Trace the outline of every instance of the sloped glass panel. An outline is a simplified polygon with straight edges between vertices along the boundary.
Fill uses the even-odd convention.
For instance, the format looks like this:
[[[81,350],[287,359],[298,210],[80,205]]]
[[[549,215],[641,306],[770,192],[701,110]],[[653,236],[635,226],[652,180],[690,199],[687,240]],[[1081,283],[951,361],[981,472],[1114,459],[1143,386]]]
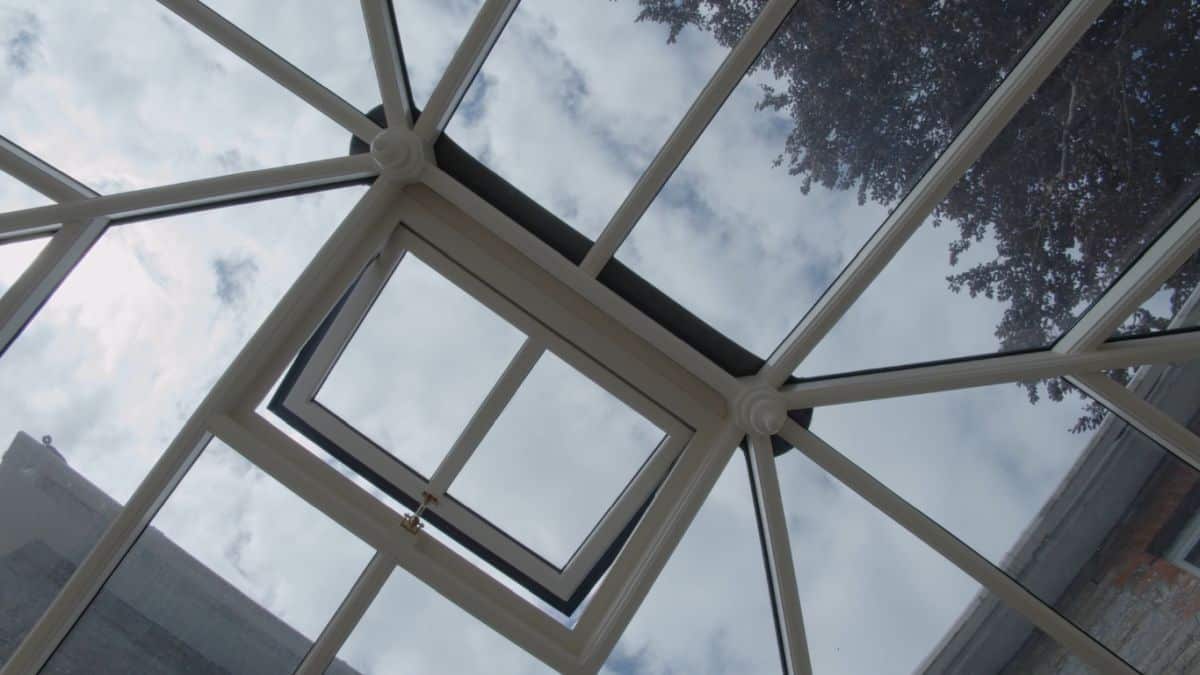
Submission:
[[[596,384],[551,353],[544,354],[450,488],[448,493],[554,564],[564,565],[658,444],[664,432]]]
[[[522,333],[411,254],[402,260],[318,393],[317,400],[408,466],[429,478],[526,337]]]
[[[339,660],[363,675],[406,675],[410,673],[503,673],[517,675],[551,673],[548,667],[434,591],[401,568],[396,568],[337,655]],[[340,675],[344,671],[330,667],[325,675]]]
[[[794,450],[778,458],[777,465],[814,673],[853,674],[858,673],[903,674],[912,673],[937,646],[981,587],[941,556]]]
[[[670,43],[671,29],[653,20],[638,20],[645,9],[632,1],[564,4],[553,0],[523,0],[447,128],[450,136],[477,159],[585,235],[596,237],[714,71],[749,20],[731,26],[723,44],[698,29],[685,28]]]
[[[47,243],[48,239],[43,238],[30,240],[13,242],[0,242],[0,297],[15,282],[28,267]]]
[[[623,246],[618,257],[693,312],[754,353],[765,357],[810,307],[890,210],[910,189],[1055,14],[1059,3],[1023,0],[1004,4],[1005,31],[993,31],[994,6],[965,3],[798,3]],[[698,25],[727,44],[725,25],[747,11],[743,3],[709,0],[684,25]],[[660,9],[662,21],[678,20],[679,13]]]
[[[371,557],[371,548],[216,439],[199,458],[43,669],[46,674],[164,672],[292,673]]]
[[[189,24],[156,3],[82,3],[65,0],[21,0],[0,11],[0,42],[15,45],[19,57],[0,69],[0,91],[6,104],[0,107],[0,129],[15,142],[97,191],[108,193],[346,154],[349,133]]]
[[[1192,2],[1173,0],[1153,3],[1113,2],[889,265],[796,373],[807,376],[979,353],[1041,348],[1055,341],[1200,193],[1200,169],[1194,161],[1200,142],[1192,121],[1200,93],[1200,38],[1192,28],[1199,12]]]
[[[266,3],[249,0],[206,0],[206,4],[247,33],[361,110],[367,111],[379,104],[380,97],[360,3],[313,0],[290,0]]]
[[[53,203],[51,199],[28,187],[19,181],[0,172],[0,213],[22,209],[48,205]]]
[[[615,648],[602,672],[614,674],[673,673],[775,673],[781,669],[771,604],[745,459],[738,453],[734,455]]]
[[[392,0],[407,70],[414,100],[418,108],[423,109],[482,4],[482,0],[457,0],[451,3],[440,0]]]
[[[869,472],[1007,572],[1118,655],[1140,667],[1153,657],[1152,646],[1175,636],[1172,609],[1200,602],[1200,587],[1161,573],[1174,567],[1152,543],[1200,474],[1090,399],[1082,399],[1071,391],[1061,404],[1044,399],[1032,406],[1021,386],[1004,385],[827,407],[820,410],[817,433]],[[1137,380],[1134,391],[1182,423],[1200,427],[1200,361],[1173,367],[1156,367]],[[1142,607],[1141,592],[1157,599]]]
[[[0,557],[32,555],[45,548],[64,565],[25,567],[39,578],[19,603],[0,602],[0,606],[15,608],[5,625],[4,649],[12,650],[85,555],[233,357],[363,190],[350,188],[112,227],[106,232],[0,359],[0,490]],[[0,596],[24,586],[10,579],[0,589]]]
[[[1144,335],[1155,333],[1168,329],[1193,328],[1200,324],[1200,296],[1193,297],[1200,277],[1200,256],[1195,256],[1172,275],[1154,295],[1140,306],[1115,332],[1114,337]]]

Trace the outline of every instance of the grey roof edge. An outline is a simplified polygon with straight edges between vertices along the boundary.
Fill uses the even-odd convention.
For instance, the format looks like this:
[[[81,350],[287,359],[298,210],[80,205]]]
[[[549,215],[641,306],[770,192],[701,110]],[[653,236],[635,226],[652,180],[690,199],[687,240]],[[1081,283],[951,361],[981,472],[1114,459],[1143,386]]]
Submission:
[[[1151,476],[1168,455],[1162,448],[1115,416],[1109,414],[1064,479],[1001,562],[1001,567],[1035,594],[1051,604],[1055,603],[1122,517]],[[914,672],[930,674],[953,673],[998,673],[1009,662],[1032,632],[1032,625],[983,588]],[[1200,360],[1182,364],[1140,367],[1131,385],[1136,393],[1175,419],[1194,421],[1200,417]]]

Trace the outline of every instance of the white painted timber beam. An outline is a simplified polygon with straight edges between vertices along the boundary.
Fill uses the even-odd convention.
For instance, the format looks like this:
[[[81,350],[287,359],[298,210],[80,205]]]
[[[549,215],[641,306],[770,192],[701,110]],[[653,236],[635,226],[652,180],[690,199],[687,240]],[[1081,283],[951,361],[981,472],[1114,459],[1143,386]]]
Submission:
[[[130,191],[0,214],[0,240],[7,237],[28,235],[57,230],[60,223],[101,218],[118,219],[134,217],[150,217],[184,209],[216,205],[303,189],[311,189],[362,180],[378,175],[380,167],[368,153],[283,166]]]
[[[764,549],[767,575],[771,582],[772,603],[785,675],[811,675],[812,669],[804,627],[800,600],[785,512],[775,465],[775,459],[770,438],[762,434],[751,434],[748,455],[750,481],[756,507],[756,515]]]
[[[781,389],[790,409],[795,409],[913,395],[1076,374],[1092,373],[1111,368],[1120,368],[1200,357],[1200,333],[1175,333],[1106,343],[1091,351],[1071,354],[1062,354],[1049,350],[1038,352],[984,357],[963,361],[825,378],[786,385]]]
[[[402,58],[391,0],[361,0],[362,10],[379,88],[389,126],[402,126],[411,129],[413,124],[409,93],[403,70]]]

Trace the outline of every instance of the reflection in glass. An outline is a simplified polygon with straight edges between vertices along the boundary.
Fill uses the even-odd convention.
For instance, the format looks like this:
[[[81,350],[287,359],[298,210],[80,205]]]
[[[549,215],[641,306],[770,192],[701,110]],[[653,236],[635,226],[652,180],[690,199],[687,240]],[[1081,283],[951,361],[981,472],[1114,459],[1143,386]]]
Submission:
[[[702,31],[684,30],[669,44],[669,30],[653,21],[638,21],[640,7],[634,2],[561,3],[555,0],[525,0],[520,3],[448,127],[448,134],[477,159],[585,235],[595,238],[718,65],[727,50]]]
[[[752,351],[765,356],[803,315],[899,199],[905,195],[1053,15],[1057,2],[1006,2],[1003,11],[1004,32],[991,29],[998,7],[968,3],[804,2],[796,6],[621,249],[619,258],[702,318]],[[697,25],[727,46],[735,43],[754,3],[706,0],[694,16],[664,0],[646,3],[648,17],[672,26]]]
[[[7,452],[0,464],[30,494],[18,498],[22,508],[0,508],[0,513],[17,515],[24,527],[42,523],[28,516],[34,504],[62,493],[57,486],[81,486],[100,503],[113,503],[111,508],[89,508],[86,515],[71,519],[70,546],[53,548],[72,567],[80,561],[236,353],[363,189],[351,188],[111,227],[100,239],[0,359],[0,451],[23,431],[38,451],[19,461]],[[44,577],[45,590],[30,596],[23,612],[6,627],[12,649],[67,578],[57,573]],[[0,537],[17,536],[6,519]],[[11,486],[0,490],[0,497],[19,494]],[[0,245],[1,258],[15,244]],[[48,437],[50,449],[41,446],[42,437]]]
[[[0,76],[4,105],[0,107],[0,129],[10,139],[95,190],[106,193],[343,155],[350,134],[299,98],[254,69],[200,31],[156,3],[82,3],[63,0],[19,0],[0,9],[0,39],[15,47]]]
[[[525,339],[523,334],[414,256],[408,255],[401,261],[318,393],[318,401],[410,467],[429,478]]]
[[[1193,118],[1200,94],[1200,41],[1192,27],[1200,17],[1196,3],[1174,0],[1162,3],[1116,2],[1108,8],[942,202],[931,217],[799,371],[811,375],[977,353],[1044,347],[1066,330],[1162,230],[1200,194],[1200,170],[1194,160],[1200,145]]]
[[[1079,417],[1092,414],[1084,402],[1029,406],[1021,389],[1010,384],[823,408],[817,433],[869,472],[1023,584],[1116,653],[1146,672],[1162,672],[1145,647],[1194,637],[1195,629],[1178,613],[1200,601],[1200,583],[1185,582],[1154,539],[1163,535],[1175,511],[1200,508],[1186,505],[1186,495],[1200,483],[1198,473],[1112,414],[1090,435],[1069,433]],[[1200,429],[1200,366],[1200,362],[1151,369],[1137,380],[1134,391],[1182,423]],[[1013,672],[1034,671],[1029,663]]]
[[[174,673],[178,672],[289,673],[294,670],[370,558],[371,549],[316,509],[246,461],[236,452],[215,439],[199,458],[74,627],[45,668],[44,673]],[[329,672],[348,675],[354,671],[337,663]]]
[[[739,453],[732,456],[726,468],[610,656],[603,673],[778,673],[781,664],[745,460]]]
[[[449,493],[555,565],[564,565],[659,443],[661,430],[553,354],[544,354],[450,488]]]

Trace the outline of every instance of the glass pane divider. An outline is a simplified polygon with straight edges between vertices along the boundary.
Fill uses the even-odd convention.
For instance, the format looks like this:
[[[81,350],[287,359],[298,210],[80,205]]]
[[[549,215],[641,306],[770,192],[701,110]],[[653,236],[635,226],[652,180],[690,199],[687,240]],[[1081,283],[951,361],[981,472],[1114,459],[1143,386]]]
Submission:
[[[768,358],[760,374],[774,387],[783,384],[800,363],[825,336],[891,260],[914,232],[1067,54],[1112,0],[1071,0],[997,87],[915,186],[894,209],[800,322]]]
[[[1002,570],[816,435],[788,419],[779,434],[786,440],[840,483],[861,497],[975,580],[1085,663],[1102,673],[1137,675],[1139,671],[1052,608]]]
[[[798,0],[770,0],[760,11],[758,15],[712,76],[638,180],[589,250],[580,266],[589,275],[596,276],[610,260],[707,127],[794,6]]]
[[[377,550],[373,556],[294,672],[295,675],[322,675],[335,658],[338,652],[377,596],[395,568],[395,563],[381,551]]]
[[[1200,331],[1143,337],[1106,343],[1092,351],[1062,354],[1049,350],[1036,352],[984,357],[961,361],[818,379],[784,386],[781,391],[791,409],[856,402],[984,386],[1031,379],[1101,371],[1105,369],[1166,362],[1194,357],[1200,350]]]
[[[803,616],[787,524],[771,441],[768,436],[756,433],[750,435],[750,446],[747,452],[748,472],[763,551],[767,578],[770,585],[772,604],[783,669],[785,675],[811,675],[812,668],[803,621]]]
[[[410,98],[403,69],[402,56],[396,30],[391,0],[362,0],[361,7],[379,88],[383,102],[385,114],[391,125],[412,129],[412,111],[409,104]]]
[[[382,130],[363,113],[213,10],[198,0],[159,0],[162,5],[201,31],[268,77],[287,89],[354,135],[369,142]]]
[[[1094,304],[1054,346],[1054,351],[1065,354],[1085,351],[1103,344],[1138,307],[1152,296],[1166,280],[1188,260],[1200,247],[1200,201],[1196,201],[1165,231],[1150,246]]]
[[[476,15],[467,33],[438,82],[414,128],[416,134],[431,145],[445,129],[449,121],[517,7],[519,0],[487,0]]]

